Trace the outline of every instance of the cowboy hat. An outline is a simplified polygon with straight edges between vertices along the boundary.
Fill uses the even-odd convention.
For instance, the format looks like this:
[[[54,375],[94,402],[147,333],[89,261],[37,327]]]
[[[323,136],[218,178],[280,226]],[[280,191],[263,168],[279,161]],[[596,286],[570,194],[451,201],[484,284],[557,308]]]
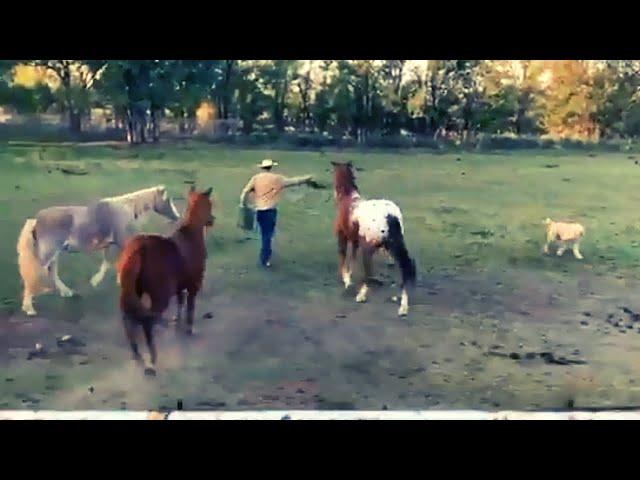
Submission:
[[[264,159],[258,166],[261,168],[268,168],[279,165],[278,164],[278,163],[273,161],[272,159]]]

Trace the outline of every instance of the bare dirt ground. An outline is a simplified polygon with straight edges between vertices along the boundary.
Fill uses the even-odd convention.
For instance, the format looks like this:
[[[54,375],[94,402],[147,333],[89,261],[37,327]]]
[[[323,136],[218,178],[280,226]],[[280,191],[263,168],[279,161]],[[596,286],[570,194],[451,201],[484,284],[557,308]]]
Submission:
[[[174,408],[180,399],[185,409],[384,409],[443,408],[520,409],[621,406],[640,403],[640,387],[636,383],[640,365],[636,360],[640,344],[640,331],[633,315],[620,310],[635,296],[636,286],[596,277],[589,274],[541,283],[539,277],[528,278],[519,271],[459,276],[454,273],[424,275],[416,290],[409,318],[399,319],[390,298],[397,290],[390,288],[395,274],[380,261],[378,272],[385,285],[374,289],[367,304],[355,304],[352,291],[344,293],[337,280],[328,275],[322,281],[335,286],[334,295],[311,291],[302,299],[270,295],[269,283],[284,281],[277,267],[264,274],[264,289],[240,294],[225,291],[224,274],[213,275],[197,304],[196,334],[191,338],[180,337],[171,326],[158,326],[160,371],[157,378],[146,378],[130,359],[116,309],[99,313],[86,311],[85,299],[48,298],[57,314],[28,319],[18,312],[0,317],[0,360],[3,366],[1,408],[113,409]],[[57,346],[56,339],[68,333],[86,345],[78,347]],[[28,360],[36,342],[42,343],[45,351]]]

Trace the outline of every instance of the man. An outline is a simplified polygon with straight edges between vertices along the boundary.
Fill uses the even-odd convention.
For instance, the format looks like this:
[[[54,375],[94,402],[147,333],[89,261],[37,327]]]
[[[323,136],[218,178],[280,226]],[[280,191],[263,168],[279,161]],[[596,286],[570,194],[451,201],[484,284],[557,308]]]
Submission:
[[[248,194],[253,192],[257,223],[260,227],[262,243],[260,254],[260,262],[263,267],[271,267],[270,259],[272,254],[271,243],[275,229],[277,217],[277,205],[285,188],[310,183],[312,176],[305,176],[288,178],[270,171],[279,164],[270,159],[265,159],[258,166],[262,171],[251,178],[242,191],[240,198],[241,205],[246,207]]]

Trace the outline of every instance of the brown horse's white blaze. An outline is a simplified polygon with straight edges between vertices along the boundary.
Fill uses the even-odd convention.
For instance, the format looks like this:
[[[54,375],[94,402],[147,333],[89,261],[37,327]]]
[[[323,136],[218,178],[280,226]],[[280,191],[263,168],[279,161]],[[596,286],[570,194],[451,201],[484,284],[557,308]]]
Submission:
[[[363,264],[365,277],[356,297],[356,302],[366,302],[369,282],[372,276],[372,256],[381,248],[385,250],[399,266],[402,278],[400,307],[397,313],[401,316],[408,315],[409,305],[408,290],[415,285],[416,269],[414,260],[410,257],[404,241],[404,231],[402,213],[396,204],[388,200],[365,200],[361,198],[356,185],[351,163],[343,164],[332,162],[334,169],[334,188],[337,210],[334,229],[338,240],[339,260],[339,270],[346,290],[351,284],[351,265],[356,259],[358,248],[362,247]],[[352,245],[351,262],[347,261],[348,245]]]

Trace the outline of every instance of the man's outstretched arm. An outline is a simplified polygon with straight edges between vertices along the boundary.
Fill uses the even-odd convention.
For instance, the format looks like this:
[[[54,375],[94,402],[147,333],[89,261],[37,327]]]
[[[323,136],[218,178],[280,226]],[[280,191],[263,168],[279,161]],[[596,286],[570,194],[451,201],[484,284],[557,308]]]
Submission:
[[[288,187],[300,185],[308,183],[312,178],[311,174],[305,176],[291,177],[282,177],[283,185],[284,188]]]

